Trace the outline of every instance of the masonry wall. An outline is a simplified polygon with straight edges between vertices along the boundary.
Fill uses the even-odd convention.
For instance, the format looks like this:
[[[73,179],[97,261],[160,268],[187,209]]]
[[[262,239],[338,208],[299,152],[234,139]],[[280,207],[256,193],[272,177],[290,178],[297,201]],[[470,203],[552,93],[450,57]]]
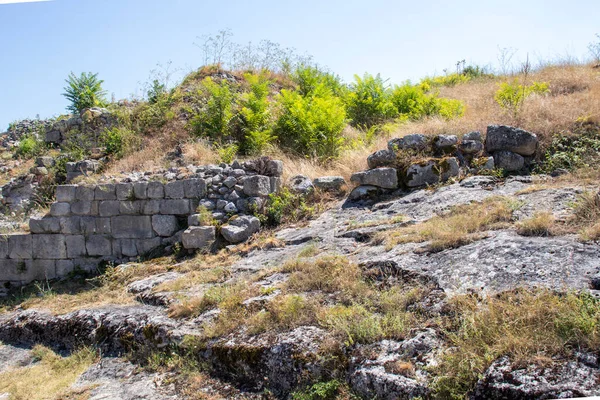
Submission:
[[[93,271],[102,261],[127,261],[180,241],[182,232],[190,225],[189,220],[200,206],[210,211],[215,219],[223,221],[235,214],[244,214],[251,206],[260,208],[269,194],[278,190],[281,185],[282,162],[273,160],[254,163],[199,167],[193,177],[163,183],[164,179],[151,181],[93,185],[65,185],[56,187],[56,201],[51,206],[49,214],[41,218],[32,218],[29,223],[30,233],[6,235],[0,238],[0,285],[20,285],[36,280],[64,277],[76,268]]]

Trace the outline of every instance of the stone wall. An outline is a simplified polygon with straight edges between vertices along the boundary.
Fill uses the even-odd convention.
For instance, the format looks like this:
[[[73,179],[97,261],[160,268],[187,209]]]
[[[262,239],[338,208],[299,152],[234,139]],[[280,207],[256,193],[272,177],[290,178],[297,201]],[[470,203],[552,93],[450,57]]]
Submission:
[[[204,215],[210,211],[213,220],[223,224],[224,237],[231,242],[239,242],[244,232],[254,233],[258,228],[256,217],[234,217],[248,212],[252,207],[261,208],[269,194],[279,190],[283,166],[281,161],[263,159],[239,164],[199,167],[195,175],[189,178],[165,182],[157,180],[91,185],[63,185],[56,188],[56,201],[52,204],[48,215],[30,220],[30,233],[0,236],[0,285],[19,285],[36,280],[62,277],[77,268],[93,270],[103,261],[123,262],[127,261],[182,241],[191,249],[207,247],[219,238],[214,226],[202,227],[196,212],[201,205]],[[202,240],[189,240],[197,236],[202,231]]]

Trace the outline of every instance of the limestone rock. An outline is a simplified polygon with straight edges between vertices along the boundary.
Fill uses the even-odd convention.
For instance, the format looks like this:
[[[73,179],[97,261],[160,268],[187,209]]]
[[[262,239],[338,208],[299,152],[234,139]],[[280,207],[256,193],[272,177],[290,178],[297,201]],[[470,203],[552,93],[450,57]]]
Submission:
[[[463,140],[460,145],[459,148],[461,152],[468,155],[472,155],[480,153],[483,151],[483,143],[479,141],[471,140]]]
[[[221,234],[229,243],[240,243],[245,241],[251,237],[252,235],[260,230],[260,222],[257,217],[241,215],[233,218],[226,224],[221,227]]]
[[[306,176],[302,175],[297,175],[290,178],[288,182],[288,185],[291,191],[297,193],[306,194],[310,193],[314,190],[314,186],[310,178]]]
[[[434,138],[433,143],[435,148],[438,152],[445,153],[451,153],[455,151],[458,143],[458,139],[456,135],[439,135]]]
[[[215,241],[216,237],[216,231],[214,226],[193,226],[184,231],[182,235],[182,243],[185,249],[201,249],[209,247]]]
[[[397,150],[411,149],[414,150],[425,150],[428,146],[428,141],[426,136],[422,134],[411,134],[401,138],[397,138],[391,139],[388,143],[388,150],[395,152]]]
[[[381,188],[375,186],[365,185],[355,187],[347,198],[352,201],[371,200],[377,198],[381,192]]]
[[[420,163],[411,165],[406,172],[406,185],[410,188],[436,184],[447,180],[451,177],[459,176],[459,167],[458,160],[452,156],[451,158],[441,159],[435,159]]]
[[[498,151],[494,153],[494,163],[496,168],[499,168],[509,172],[513,172],[521,170],[525,165],[525,159],[520,155],[510,151]]]
[[[379,150],[372,154],[367,158],[367,161],[369,169],[372,169],[380,167],[394,167],[397,160],[394,152],[390,150],[385,149],[383,150]]]
[[[370,170],[356,173],[351,176],[351,181],[360,185],[374,186],[386,189],[394,189],[398,188],[398,177],[396,169],[392,168],[378,168]]]
[[[343,186],[347,184],[344,178],[340,176],[326,176],[324,177],[320,177],[315,179],[313,183],[316,188],[320,190],[337,192],[341,190]]]
[[[492,125],[488,126],[485,144],[485,148],[488,153],[493,153],[504,150],[509,151],[524,156],[531,156],[536,152],[538,145],[538,139],[536,135],[527,131],[517,128],[506,126]]]
[[[247,178],[244,180],[243,187],[244,194],[250,197],[261,196],[267,196],[271,191],[271,185],[270,180],[268,176],[259,175],[255,175]]]

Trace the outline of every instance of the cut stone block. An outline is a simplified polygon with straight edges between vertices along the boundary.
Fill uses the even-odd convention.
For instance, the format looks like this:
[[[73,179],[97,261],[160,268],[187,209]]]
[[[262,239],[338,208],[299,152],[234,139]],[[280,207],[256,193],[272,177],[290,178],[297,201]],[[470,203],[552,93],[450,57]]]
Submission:
[[[191,210],[190,207],[190,201],[186,199],[175,199],[171,200],[162,200],[160,206],[160,214],[182,215],[189,214]]]
[[[147,197],[150,199],[160,199],[164,198],[165,194],[164,193],[164,186],[161,182],[153,181],[154,182],[149,182],[147,186]]]
[[[59,202],[71,202],[75,200],[76,198],[76,190],[77,186],[75,185],[59,185],[56,189],[56,201]]]
[[[156,215],[152,217],[152,224],[153,228],[157,235],[164,237],[169,237],[173,235],[178,229],[178,224],[177,217],[170,215]]]
[[[26,234],[18,234],[14,235],[8,235],[8,246],[9,258],[14,259],[28,259],[32,258],[32,244],[33,246],[32,237],[34,235]]]
[[[112,246],[110,237],[103,235],[92,235],[86,238],[86,246],[87,254],[92,257],[97,256],[112,256]]]
[[[55,216],[66,216],[70,214],[71,210],[71,206],[69,203],[63,202],[56,202],[51,205],[50,211],[50,215]]]
[[[67,258],[72,259],[77,258],[81,258],[86,256],[86,248],[85,239],[83,235],[70,235],[66,236],[65,240],[67,252]]]
[[[95,200],[115,200],[117,199],[115,185],[113,184],[100,184],[102,185],[98,185],[95,189]]]
[[[65,240],[65,235],[59,234],[36,234],[32,235],[33,257],[35,259],[50,259],[54,260],[67,258],[67,254]]]
[[[113,237],[118,238],[129,238],[133,239],[150,238],[154,237],[154,232],[152,228],[151,217],[149,216],[117,216],[112,218],[111,223]]]
[[[165,194],[165,198],[170,199],[181,199],[185,197],[184,181],[174,181],[168,183],[164,185]]]

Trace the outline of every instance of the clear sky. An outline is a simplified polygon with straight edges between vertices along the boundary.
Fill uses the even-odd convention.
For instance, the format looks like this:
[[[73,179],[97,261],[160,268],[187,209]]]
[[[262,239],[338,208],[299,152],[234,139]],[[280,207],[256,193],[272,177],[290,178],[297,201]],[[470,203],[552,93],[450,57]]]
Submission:
[[[139,89],[157,63],[173,62],[173,66],[188,71],[201,65],[202,53],[193,44],[198,36],[214,34],[222,29],[230,28],[237,43],[267,39],[312,55],[316,61],[349,81],[355,73],[378,73],[396,83],[442,72],[446,68],[452,68],[457,60],[484,65],[496,65],[499,47],[518,49],[515,60],[529,56],[533,60],[570,56],[580,58],[587,55],[587,46],[600,31],[600,0],[455,0],[451,1],[319,0],[286,1],[282,0],[229,0],[225,1],[183,0],[60,0],[15,4],[2,4],[13,0],[0,0],[0,133],[11,121],[26,117],[48,117],[65,112],[66,102],[61,95],[65,79],[70,72],[97,71],[105,82],[105,88],[118,99],[128,97]]]

